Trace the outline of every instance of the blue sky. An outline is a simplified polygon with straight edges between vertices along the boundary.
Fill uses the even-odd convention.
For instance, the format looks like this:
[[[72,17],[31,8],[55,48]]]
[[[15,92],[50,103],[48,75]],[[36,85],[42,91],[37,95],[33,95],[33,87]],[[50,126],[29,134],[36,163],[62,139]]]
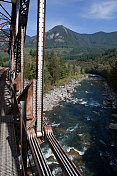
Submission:
[[[99,31],[103,31],[108,32],[117,31],[117,0],[47,0],[46,24],[46,31],[50,30],[53,27],[57,25],[63,25],[68,28],[79,33],[94,33]],[[28,27],[27,34],[32,35],[36,33],[36,6],[37,4],[35,0],[31,0],[29,17],[29,22]]]
[[[68,28],[79,33],[94,33],[99,31],[103,31],[108,32],[117,31],[117,0],[47,0],[46,22],[46,31],[50,30],[53,27],[57,25],[63,25]],[[36,25],[37,5],[37,0],[30,0],[29,17],[28,21],[27,34],[31,36],[36,35]]]

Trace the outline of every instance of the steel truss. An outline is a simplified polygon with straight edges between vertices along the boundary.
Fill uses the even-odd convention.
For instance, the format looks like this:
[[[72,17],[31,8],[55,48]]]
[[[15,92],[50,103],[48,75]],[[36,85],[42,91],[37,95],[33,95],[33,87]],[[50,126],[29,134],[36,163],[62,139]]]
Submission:
[[[45,27],[46,5],[46,0],[37,0],[38,4],[37,17],[37,47],[36,70],[36,80],[32,80],[24,89],[24,45],[26,36],[26,32],[28,16],[29,6],[30,0],[1,0],[0,8],[3,10],[0,13],[0,51],[7,51],[9,54],[10,65],[9,74],[9,79],[11,83],[12,96],[12,100],[13,104],[8,114],[13,114],[14,118],[15,127],[17,143],[18,148],[18,152],[21,157],[22,164],[21,175],[27,175],[28,170],[27,167],[27,158],[29,158],[30,167],[33,175],[33,173],[44,176],[45,175],[51,176],[52,174],[45,160],[41,150],[40,144],[46,139],[50,145],[52,149],[62,168],[64,173],[69,176],[82,176],[61,146],[53,134],[51,127],[47,126],[43,118],[43,89],[44,69],[45,47]],[[3,3],[10,3],[12,7],[11,16],[4,6]],[[32,156],[35,164],[35,167],[32,166],[28,152],[31,151]]]
[[[9,33],[10,29],[9,28],[11,20],[10,22],[11,15],[10,17],[10,15],[7,11],[3,6],[4,5],[0,4],[0,10],[4,12],[0,12],[0,51],[3,51],[8,52],[9,48],[9,41],[10,33],[9,35],[10,31]]]

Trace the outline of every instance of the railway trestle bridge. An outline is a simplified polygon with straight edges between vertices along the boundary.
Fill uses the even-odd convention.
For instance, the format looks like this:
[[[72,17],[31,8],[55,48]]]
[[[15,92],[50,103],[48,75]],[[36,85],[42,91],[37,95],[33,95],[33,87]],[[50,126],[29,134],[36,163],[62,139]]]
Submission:
[[[63,171],[66,176],[81,176],[81,174],[77,168],[74,164],[70,159],[54,135],[51,127],[47,125],[44,119],[43,114],[43,82],[44,68],[45,46],[45,27],[46,5],[46,0],[37,0],[37,46],[36,69],[36,79],[31,80],[29,84],[24,88],[24,46],[25,42],[29,8],[30,0],[0,0],[0,51],[8,52],[9,56],[9,68],[4,68],[0,69],[0,175],[3,176],[23,175],[24,176],[28,175],[51,176],[52,174],[50,169],[45,159],[41,149],[41,143],[46,140],[51,148]],[[6,4],[10,4],[11,9],[11,13],[10,15],[6,8]],[[33,157],[34,164],[32,165],[29,154]],[[27,160],[29,165],[27,168]]]

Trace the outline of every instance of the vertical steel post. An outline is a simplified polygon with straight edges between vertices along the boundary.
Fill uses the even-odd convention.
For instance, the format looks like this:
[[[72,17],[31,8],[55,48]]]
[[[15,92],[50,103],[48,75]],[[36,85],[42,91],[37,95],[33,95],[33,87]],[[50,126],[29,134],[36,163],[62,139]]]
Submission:
[[[16,77],[16,50],[14,53],[14,80]]]
[[[24,27],[22,24],[21,29],[21,72],[20,85],[20,92],[22,92],[24,88],[24,30],[25,32]]]
[[[13,58],[14,60],[13,51],[13,43],[12,41],[11,50],[11,73],[13,70]]]
[[[14,69],[14,29],[12,29],[12,44],[11,48],[12,52],[12,73]],[[12,26],[12,28],[13,28],[13,27]]]
[[[21,107],[21,113],[20,124],[20,128],[21,142],[21,157],[23,161],[23,163],[24,169],[22,167],[22,171],[23,169],[25,173],[26,176],[27,174],[27,137],[26,132],[24,126],[25,125],[26,127],[26,102],[25,101],[21,101],[20,103]],[[22,174],[23,176],[23,173]]]
[[[45,23],[46,7],[46,0],[38,0],[37,18],[37,50],[36,69],[37,86],[37,99],[36,103],[37,107],[36,106],[37,112],[37,135],[38,137],[42,136],[43,128],[42,126],[43,122],[43,82],[44,72],[44,68],[45,46]]]
[[[17,0],[16,3],[16,37],[18,33],[19,18],[19,10],[20,4],[20,0]]]
[[[11,47],[10,45],[9,56],[10,68],[10,74],[11,74],[12,63],[11,58]],[[11,76],[12,75],[10,75],[10,76]]]
[[[33,117],[36,118],[36,80],[34,78],[33,83]]]

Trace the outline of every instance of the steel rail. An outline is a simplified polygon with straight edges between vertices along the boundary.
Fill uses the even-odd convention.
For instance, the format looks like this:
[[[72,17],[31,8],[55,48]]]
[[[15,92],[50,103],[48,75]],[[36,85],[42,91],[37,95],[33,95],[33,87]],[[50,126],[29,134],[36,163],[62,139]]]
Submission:
[[[69,167],[71,167],[75,175],[81,175],[81,174],[74,164],[69,158],[67,154],[63,149],[59,143],[58,141],[52,133],[52,137],[55,142],[57,146],[60,150],[62,153],[63,155],[64,153],[63,157],[64,156],[67,163],[68,163]]]
[[[50,145],[54,150],[54,152],[57,157],[62,164],[63,167],[64,165],[65,172],[67,172],[69,176],[74,176],[71,174],[69,174],[69,172],[67,164],[65,163],[62,155],[52,140],[50,136],[48,136],[49,140],[49,143],[52,145]]]
[[[37,161],[36,156],[33,149],[32,144],[29,138],[28,139],[28,140],[31,151],[33,157],[36,167],[37,170],[39,175],[42,176],[40,168]]]
[[[58,155],[59,160],[61,163],[62,159],[60,157],[60,153],[62,156],[63,160],[62,164],[63,164],[63,161],[67,166],[68,169],[64,172],[68,172],[67,173],[69,176],[70,174],[76,176],[82,176],[82,175],[75,165],[69,158],[67,154],[63,149],[62,147],[57,140],[53,134],[50,134],[46,136],[48,140],[48,142],[52,145],[50,145],[52,149],[53,147],[53,153],[54,151],[55,155]],[[63,165],[64,167],[66,166],[64,165]]]
[[[39,144],[36,137],[35,139],[34,137],[35,145],[36,145],[39,152],[40,158],[41,156],[41,161],[43,161],[43,163],[42,163],[45,169],[47,176],[52,176],[51,172],[47,164],[46,163],[45,159],[43,155]]]
[[[47,174],[47,176],[49,176],[46,165],[45,166],[44,158],[42,156],[42,152],[41,154],[40,148],[36,139],[34,137],[33,139],[35,144],[39,155],[42,162],[43,166],[44,167]]]
[[[38,160],[40,163],[41,168],[42,172],[42,175],[45,176],[52,176],[51,172],[48,166],[49,165],[47,165],[42,153],[41,149],[37,140],[36,137],[32,137],[32,140],[33,146],[35,149],[34,150],[38,159]]]
[[[62,154],[65,162],[67,163],[69,169],[70,167],[73,175],[74,174],[77,176],[78,176],[76,172],[74,171],[70,162],[68,158],[64,152],[63,151],[62,146],[61,148],[53,137],[53,135],[51,135],[52,139],[59,150],[61,154]]]
[[[33,147],[35,155],[37,159],[38,163],[40,167],[41,173],[42,176],[46,176],[43,169],[42,164],[39,157],[38,153],[34,144],[34,142],[32,138],[32,135],[30,139],[31,141],[31,143]]]
[[[34,151],[33,148],[31,141],[31,136],[28,135],[27,130],[25,126],[25,124],[23,118],[21,117],[22,118],[22,122],[25,130],[25,132],[27,136],[27,140],[29,144],[30,149],[35,163],[37,171],[39,175],[40,176],[42,176],[41,171],[39,166],[39,162],[38,164],[37,159]],[[17,98],[16,100],[17,105],[18,103]]]
[[[63,161],[66,165],[67,167],[67,171],[68,169],[67,175],[72,175],[70,176],[74,175],[74,173],[72,169],[69,165],[68,162],[67,162],[65,157],[62,152],[58,147],[53,139],[51,137],[51,139],[60,153],[62,155]]]

